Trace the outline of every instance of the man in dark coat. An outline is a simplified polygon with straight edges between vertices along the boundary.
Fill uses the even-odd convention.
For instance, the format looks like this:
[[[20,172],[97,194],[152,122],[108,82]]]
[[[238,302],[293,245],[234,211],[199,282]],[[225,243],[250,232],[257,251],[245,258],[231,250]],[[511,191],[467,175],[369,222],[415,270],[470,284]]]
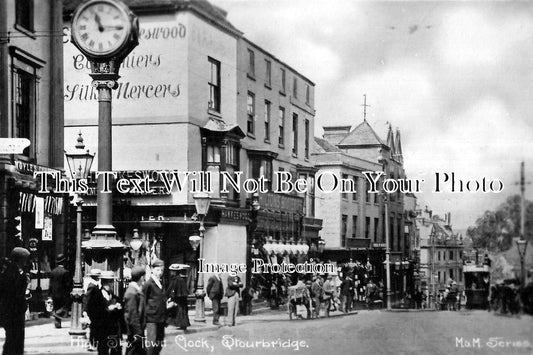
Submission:
[[[224,292],[222,280],[219,274],[215,274],[209,278],[206,290],[208,296],[212,302],[213,318],[213,325],[219,325],[220,309],[220,304],[222,297],[223,299]]]
[[[28,278],[25,269],[30,253],[27,249],[17,247],[12,250],[10,260],[5,262],[1,267],[0,272],[0,321],[5,330],[5,341],[3,349],[3,355],[22,355],[24,351],[25,325],[25,314],[27,306],[26,299],[26,293],[28,282]]]
[[[163,273],[164,264],[161,260],[157,259],[152,262],[152,273],[150,277],[145,283],[143,287],[143,291],[145,303],[146,326],[147,355],[155,355],[160,353],[164,343],[164,333],[166,318],[166,311],[167,307],[166,302],[166,294],[161,281],[161,277]]]
[[[348,273],[344,279],[341,284],[340,288],[341,300],[341,310],[345,313],[351,312],[352,308],[352,302],[354,294],[354,283],[352,279]]]
[[[170,303],[167,308],[171,307],[168,312],[169,318],[168,322],[185,331],[190,325],[188,314],[188,296],[189,294],[187,286],[187,270],[189,269],[189,265],[183,264],[172,264],[169,268],[171,274],[169,286],[167,290],[167,298]]]
[[[69,271],[64,266],[65,258],[63,254],[59,254],[56,259],[56,267],[51,271],[50,282],[50,291],[53,302],[53,306],[55,322],[55,328],[61,328],[61,318],[68,316],[68,310],[70,303],[70,293],[72,290],[72,278]]]
[[[124,296],[124,314],[127,330],[128,344],[126,352],[126,355],[143,355],[147,353],[143,347],[143,341],[145,324],[144,295],[142,292],[142,287],[144,280],[145,271],[143,267],[139,266],[134,266],[131,275],[131,280]]]
[[[107,343],[108,339],[107,324],[108,319],[107,318],[107,302],[102,293],[100,282],[101,270],[92,269],[89,274],[91,280],[84,296],[84,314],[87,314],[90,320],[90,341],[96,343],[97,350],[99,355],[108,354],[109,350]]]
[[[238,275],[233,276],[229,275],[227,281],[228,284],[226,289],[225,294],[228,300],[228,314],[226,322],[226,325],[230,326],[234,326],[239,307],[240,289],[243,285]]]

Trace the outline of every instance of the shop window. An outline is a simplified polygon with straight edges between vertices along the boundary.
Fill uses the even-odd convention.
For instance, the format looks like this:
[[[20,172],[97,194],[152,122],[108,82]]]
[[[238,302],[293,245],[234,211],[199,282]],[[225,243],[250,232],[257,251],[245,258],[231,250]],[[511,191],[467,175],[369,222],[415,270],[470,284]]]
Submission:
[[[304,194],[304,203],[305,215],[312,217],[315,215],[315,176],[309,174],[303,173],[299,173],[299,179],[304,179],[307,183],[307,190]]]
[[[347,231],[347,220],[348,216],[346,215],[342,215],[342,219],[341,234],[341,245],[342,247],[346,247],[347,243],[346,237]]]
[[[247,132],[252,135],[254,135],[255,111],[255,96],[252,92],[248,92],[247,101]]]
[[[255,77],[255,56],[254,51],[253,51],[250,49],[248,49],[248,75],[253,78]]]
[[[358,197],[357,191],[358,189],[358,177],[354,176],[352,178],[354,187],[354,191],[352,193],[352,199],[353,201],[357,201]]]
[[[270,128],[271,108],[271,103],[267,100],[265,100],[264,113],[264,119],[265,137],[265,141],[269,143],[270,141]]]
[[[374,218],[374,242],[377,242],[378,240],[378,230],[379,222],[379,218]]]
[[[298,140],[298,115],[295,113],[293,113],[292,126],[293,139],[292,146],[292,151],[293,155],[297,155],[298,153],[298,146],[297,148]]]
[[[265,157],[263,158],[254,156],[254,157],[250,159],[251,169],[251,178],[255,179],[259,179],[260,177],[264,177],[265,181],[265,185],[268,190],[272,189],[271,188],[272,178],[272,159]]]
[[[209,92],[209,101],[208,105],[209,109],[213,110],[220,113],[220,94],[221,90],[220,73],[220,62],[212,58],[208,58],[210,67]]]
[[[285,116],[285,110],[283,107],[279,107],[279,112],[278,135],[279,133],[278,143],[280,146],[284,146],[284,136]]]
[[[305,140],[304,145],[305,143],[304,150],[304,155],[308,160],[309,156],[310,140],[309,141],[310,131],[309,120],[306,119],[304,122],[305,134]]]
[[[41,65],[30,61],[21,50],[13,49],[12,66],[13,100],[12,138],[26,138],[31,141],[31,145],[23,150],[22,155],[30,158],[34,158],[35,152],[35,148],[37,145],[35,132],[37,109],[38,72]],[[21,56],[17,56],[20,52]]]
[[[267,59],[265,59],[265,85],[270,88],[271,86],[271,61]]]
[[[281,80],[280,87],[280,93],[284,95],[285,95],[286,89],[286,73],[285,69],[281,68],[280,69]]]
[[[215,145],[208,145],[207,148],[207,163],[209,163],[214,164],[212,163],[219,164],[220,162],[220,147]]]
[[[16,0],[16,24],[28,30],[33,31],[34,29],[34,11],[33,0]]]
[[[346,181],[348,179],[348,175],[346,174],[342,174],[341,177],[343,181]],[[341,193],[341,198],[343,199],[347,199],[347,194],[348,193],[344,192]],[[344,191],[344,189],[342,190]]]

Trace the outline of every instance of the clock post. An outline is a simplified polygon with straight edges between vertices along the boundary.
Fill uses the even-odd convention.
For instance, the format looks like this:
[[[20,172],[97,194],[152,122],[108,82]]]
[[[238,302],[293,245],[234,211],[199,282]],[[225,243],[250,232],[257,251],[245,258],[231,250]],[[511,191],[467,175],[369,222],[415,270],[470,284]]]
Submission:
[[[125,4],[117,0],[89,0],[79,5],[73,14],[72,25],[72,42],[87,58],[91,65],[91,72],[92,84],[98,91],[98,170],[99,174],[97,178],[97,214],[96,225],[92,232],[90,240],[84,242],[82,246],[85,256],[86,270],[97,268],[103,270],[112,270],[117,275],[121,275],[123,256],[125,247],[116,237],[116,232],[112,222],[112,192],[104,190],[105,186],[112,187],[113,178],[112,171],[112,91],[118,87],[119,72],[120,66],[125,57],[138,45],[138,19]]]

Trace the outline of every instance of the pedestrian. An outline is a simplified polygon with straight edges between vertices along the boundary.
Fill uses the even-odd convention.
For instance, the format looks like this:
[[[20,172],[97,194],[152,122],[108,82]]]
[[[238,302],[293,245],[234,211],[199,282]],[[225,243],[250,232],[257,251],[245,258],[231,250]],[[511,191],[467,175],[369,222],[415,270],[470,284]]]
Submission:
[[[323,294],[324,312],[326,317],[329,317],[329,313],[334,294],[334,290],[333,279],[331,275],[328,275],[323,285]]]
[[[17,247],[12,250],[10,258],[2,263],[0,271],[0,324],[5,328],[5,340],[3,348],[3,355],[22,355],[24,351],[25,327],[25,314],[27,307],[27,290],[29,278],[26,272],[26,267],[30,254],[28,249]]]
[[[323,289],[321,281],[321,277],[317,275],[316,275],[314,276],[313,277],[313,282],[311,288],[311,296],[313,301],[314,313],[315,317],[319,319],[321,305],[323,294]]]
[[[63,254],[59,254],[56,258],[56,267],[51,271],[50,280],[50,292],[53,302],[53,314],[55,321],[55,328],[61,328],[61,319],[68,317],[71,296],[70,295],[72,290],[73,282],[71,274],[64,266],[66,260]]]
[[[222,298],[223,298],[224,292],[223,284],[220,273],[218,273],[213,275],[209,278],[206,290],[208,296],[212,302],[213,318],[213,325],[219,325],[219,319],[221,311],[220,303]]]
[[[122,354],[122,348],[121,343],[122,337],[122,333],[125,332],[124,316],[121,303],[118,297],[114,293],[114,284],[116,278],[113,271],[103,271],[100,278],[102,287],[102,294],[106,302],[107,309],[106,334],[106,344],[109,349],[109,355],[118,355]]]
[[[235,326],[236,322],[236,317],[238,312],[239,306],[240,293],[240,289],[243,285],[238,275],[233,276],[229,274],[227,281],[227,287],[225,293],[226,298],[227,296],[228,302],[227,300],[228,306],[228,314],[226,322],[226,325],[231,326]]]
[[[168,322],[185,331],[190,325],[188,314],[188,309],[187,298],[189,294],[187,287],[187,271],[190,267],[189,265],[181,264],[172,264],[169,268],[171,274],[169,286],[166,293],[168,301],[170,304]]]
[[[166,319],[167,301],[166,294],[162,284],[161,277],[163,273],[164,263],[158,259],[153,259],[151,267],[151,273],[150,278],[144,283],[143,290],[145,305],[146,327],[146,349],[148,355],[160,354],[164,341],[164,332]]]
[[[126,355],[145,355],[146,352],[143,346],[144,330],[145,326],[144,311],[145,302],[144,301],[144,295],[142,292],[142,286],[144,282],[145,268],[140,266],[133,266],[131,273],[131,281],[129,284],[124,296],[124,317],[126,324],[128,345],[127,343]]]
[[[341,311],[345,313],[351,312],[352,306],[352,301],[354,294],[354,284],[349,274],[343,279],[340,287],[341,301]]]
[[[87,291],[84,296],[84,316],[88,316],[90,320],[90,337],[89,346],[91,346],[90,350],[96,348],[99,355],[108,354],[109,350],[107,343],[108,339],[107,324],[108,320],[107,315],[107,302],[103,295],[101,288],[101,283],[100,278],[102,271],[98,269],[92,269],[89,274],[90,279]]]
[[[372,280],[369,280],[368,284],[366,286],[366,299],[367,309],[371,309],[373,305],[376,298],[377,288],[375,284],[374,284]]]

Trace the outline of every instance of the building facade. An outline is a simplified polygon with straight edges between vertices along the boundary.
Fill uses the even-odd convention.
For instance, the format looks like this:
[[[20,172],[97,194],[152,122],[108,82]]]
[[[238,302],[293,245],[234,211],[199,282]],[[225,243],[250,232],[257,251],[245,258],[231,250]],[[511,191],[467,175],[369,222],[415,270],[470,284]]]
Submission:
[[[68,252],[65,236],[65,228],[68,209],[68,200],[63,194],[41,193],[38,179],[34,178],[34,171],[52,171],[62,175],[63,163],[63,99],[62,34],[62,2],[58,0],[46,1],[9,0],[0,2],[0,138],[23,138],[29,140],[29,146],[20,154],[0,154],[0,256],[8,256],[14,246],[23,246],[31,251],[31,288],[34,294],[30,310],[40,310],[45,307],[42,298],[48,291],[50,269],[54,267],[56,254]]]
[[[386,140],[382,140],[366,120],[351,130],[351,126],[338,126],[324,127],[323,139],[315,138],[315,150],[313,154],[313,160],[318,171],[316,176],[321,176],[322,186],[317,191],[317,216],[325,221],[322,234],[326,242],[324,257],[339,262],[358,262],[371,270],[370,276],[385,284],[385,272],[383,264],[385,258],[386,242],[386,230],[388,232],[391,255],[391,288],[395,298],[400,298],[405,294],[408,274],[412,274],[412,256],[409,250],[409,234],[406,229],[406,221],[404,205],[404,192],[387,193],[380,187],[385,179],[405,179],[400,134],[398,130],[395,134],[389,126]],[[371,190],[372,181],[377,181],[375,192]],[[339,182],[334,193],[330,191],[335,188],[335,182]]]
[[[253,191],[248,188],[262,177],[268,190],[272,187],[274,171],[283,170],[294,173],[293,178],[306,174],[312,178],[314,170],[308,159],[310,138],[314,128],[313,83],[293,69],[249,40],[227,20],[225,11],[205,1],[125,1],[139,18],[140,28],[139,46],[122,63],[118,90],[113,91],[113,170],[119,172],[119,177],[150,177],[154,191],[115,194],[113,206],[113,221],[119,238],[127,247],[137,231],[144,244],[139,251],[126,250],[127,264],[148,263],[155,255],[168,263],[183,263],[191,265],[190,291],[195,289],[198,253],[189,243],[189,236],[198,234],[199,222],[195,212],[193,187],[202,188],[212,197],[209,211],[206,217],[202,256],[210,263],[249,263],[253,250],[261,255],[263,242],[268,235],[283,241],[301,237],[307,214],[305,208],[313,209],[307,195],[259,193],[258,201],[260,208],[256,218],[251,215]],[[65,42],[65,136],[75,136],[81,129],[87,145],[94,151],[97,141],[97,114],[96,91],[91,88],[87,61],[71,43]],[[163,171],[192,173],[187,177],[181,176],[182,185],[169,192],[161,175]],[[64,17],[66,34],[70,31],[70,15],[80,1],[66,2]],[[84,223],[89,230],[95,225],[95,202],[89,198],[90,204]],[[309,230],[319,231],[319,223],[311,218]]]
[[[418,215],[416,221],[420,239],[420,262],[419,266],[420,284],[421,290],[429,296],[428,301],[432,302],[435,296],[444,291],[447,286],[453,281],[457,283],[460,291],[464,290],[463,261],[463,253],[464,249],[462,237],[454,233],[451,224],[451,214],[447,213],[444,219],[434,214],[426,208],[424,211],[418,209]]]

